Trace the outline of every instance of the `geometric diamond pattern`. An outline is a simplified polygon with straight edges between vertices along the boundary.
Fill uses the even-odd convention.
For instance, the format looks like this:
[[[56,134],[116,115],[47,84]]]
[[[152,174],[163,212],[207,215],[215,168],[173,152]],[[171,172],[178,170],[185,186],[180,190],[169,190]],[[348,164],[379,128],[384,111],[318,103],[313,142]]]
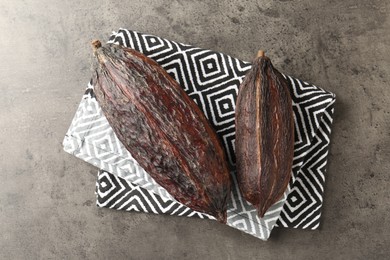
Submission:
[[[254,207],[242,198],[236,182],[233,188],[228,207],[228,225],[265,240],[269,237],[271,230],[276,226],[314,229],[318,227],[322,204],[323,186],[325,179],[325,169],[335,95],[315,86],[286,75],[293,104],[295,133],[293,175],[288,188],[282,199],[271,207],[262,219],[258,218]],[[159,214],[174,214],[179,213],[185,216],[194,216],[213,219],[205,214],[192,211],[174,200],[170,194],[156,183],[138,164],[126,150],[113,133],[95,99],[92,84],[89,85],[64,140],[64,150],[100,168],[97,184],[97,205],[102,207],[149,212]],[[217,132],[224,146],[229,162],[234,170],[235,163],[234,146],[235,135],[234,114],[238,88],[250,66],[249,62],[242,61],[221,53],[167,40],[157,36],[121,29],[110,37],[109,42],[126,46],[141,52],[158,62],[174,78],[201,109]],[[185,213],[179,210],[173,212],[167,209],[173,207],[183,209]],[[235,181],[233,171],[232,176]]]
[[[151,192],[123,179],[105,171],[99,170],[96,189],[97,199],[97,205],[100,207],[107,207],[112,209],[160,214],[165,214],[200,218],[205,219],[209,219],[209,216],[189,209],[183,205],[156,195],[155,193]]]
[[[230,124],[234,122],[235,114],[235,101],[237,97],[236,85],[229,86],[225,86],[218,88],[213,89],[213,91],[206,91],[201,94],[205,97],[210,107],[211,115],[212,120],[213,118],[213,123],[216,129],[223,129],[223,127],[230,123]]]

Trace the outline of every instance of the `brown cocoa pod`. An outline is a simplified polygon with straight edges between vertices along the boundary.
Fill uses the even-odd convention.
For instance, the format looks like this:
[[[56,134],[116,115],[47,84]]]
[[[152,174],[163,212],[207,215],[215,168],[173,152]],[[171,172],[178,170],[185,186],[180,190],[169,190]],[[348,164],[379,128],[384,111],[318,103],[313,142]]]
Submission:
[[[235,143],[237,178],[240,191],[246,200],[256,207],[259,216],[263,217],[267,210],[283,196],[291,177],[294,147],[294,124],[292,102],[287,81],[280,72],[274,68],[269,58],[264,56],[264,51],[260,51],[240,86],[237,99],[235,115],[236,133]]]
[[[107,120],[118,138],[139,164],[157,183],[163,187],[178,201],[194,210],[212,215],[220,222],[226,223],[226,214],[227,202],[231,186],[231,179],[224,150],[217,135],[205,116],[195,102],[190,98],[173,78],[156,62],[142,54],[132,49],[113,44],[102,45],[98,40],[92,43],[97,61],[93,81],[96,98]]]

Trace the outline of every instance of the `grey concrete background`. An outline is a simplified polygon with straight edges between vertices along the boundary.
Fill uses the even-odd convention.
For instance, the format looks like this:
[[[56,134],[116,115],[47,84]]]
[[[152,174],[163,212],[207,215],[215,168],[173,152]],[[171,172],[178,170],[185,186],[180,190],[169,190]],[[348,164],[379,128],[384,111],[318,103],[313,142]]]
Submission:
[[[92,1],[14,1],[0,0],[0,7],[0,123],[0,259],[390,259],[390,201],[389,184],[390,162],[390,18],[390,2],[374,0],[323,1],[319,0],[239,1],[228,0],[214,1]],[[90,66],[92,59],[90,41],[96,38],[107,40],[111,31],[121,27],[132,29],[223,52],[249,61],[259,48],[264,48],[280,70],[330,90],[337,95],[321,228],[317,232],[289,229],[275,229],[269,241],[265,242],[215,222],[192,219],[121,212],[96,208],[94,191],[96,168],[62,151],[61,142],[75,112],[91,73]]]

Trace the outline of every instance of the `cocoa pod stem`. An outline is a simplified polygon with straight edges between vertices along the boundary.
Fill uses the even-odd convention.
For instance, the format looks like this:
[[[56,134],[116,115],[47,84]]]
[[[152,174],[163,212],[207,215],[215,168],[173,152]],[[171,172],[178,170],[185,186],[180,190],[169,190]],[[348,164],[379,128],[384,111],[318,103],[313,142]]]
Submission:
[[[263,50],[259,50],[257,53],[256,58],[263,57],[265,56],[265,51]]]

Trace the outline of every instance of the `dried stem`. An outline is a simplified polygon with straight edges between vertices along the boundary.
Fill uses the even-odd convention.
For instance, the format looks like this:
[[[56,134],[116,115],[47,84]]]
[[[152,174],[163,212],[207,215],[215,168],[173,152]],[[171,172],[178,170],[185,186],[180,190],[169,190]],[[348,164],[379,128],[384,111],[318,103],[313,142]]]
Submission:
[[[257,54],[256,58],[263,57],[265,57],[265,51],[263,50],[259,50],[257,53]]]
[[[91,44],[92,44],[92,47],[94,52],[103,45],[101,43],[99,40],[93,40]]]

